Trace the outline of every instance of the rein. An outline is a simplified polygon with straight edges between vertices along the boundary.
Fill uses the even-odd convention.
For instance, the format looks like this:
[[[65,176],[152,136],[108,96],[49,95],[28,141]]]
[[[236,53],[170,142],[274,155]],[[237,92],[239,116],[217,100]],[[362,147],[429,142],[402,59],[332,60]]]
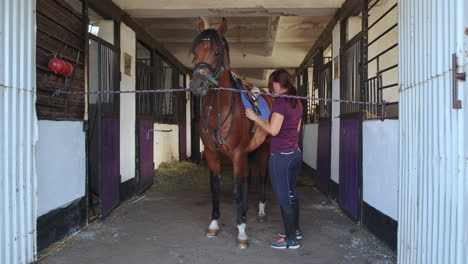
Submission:
[[[217,127],[213,129],[213,136],[217,152],[221,147],[218,145],[223,145],[228,139],[231,133],[232,129],[232,124],[234,120],[235,100],[235,95],[231,93],[231,105],[228,113],[224,120],[221,123],[220,100],[220,95],[221,91],[217,89],[216,96],[217,102],[216,106],[217,116],[216,114],[217,122]],[[225,51],[225,46],[223,42],[223,47],[220,54],[220,59],[215,69],[209,64],[205,62],[200,62],[195,65],[194,75],[198,73],[202,75],[216,87],[219,86],[219,79],[226,69],[230,72],[230,67],[225,63],[224,59]],[[204,122],[204,127],[202,131],[204,133],[208,132],[209,121],[211,112],[213,109],[212,103],[213,105],[214,96],[212,92],[209,97],[209,103],[207,111]],[[228,129],[227,134],[224,136],[221,128],[225,125],[227,121],[231,117],[230,125]],[[207,68],[212,74],[208,73],[204,68]],[[208,38],[203,40],[209,40]]]
[[[216,106],[217,115],[216,116],[217,120],[217,124],[216,128],[213,128],[213,134],[216,150],[219,151],[221,147],[218,145],[223,145],[228,139],[231,133],[234,119],[235,103],[235,95],[231,93],[231,103],[230,108],[228,113],[221,123],[220,99],[220,95],[221,91],[217,89],[216,93],[216,97],[217,101]],[[214,98],[214,93],[209,94],[209,103],[207,111],[204,122],[204,127],[202,131],[204,133],[208,132],[209,123],[211,111],[213,110],[213,106],[212,106]],[[221,128],[225,125],[231,116],[230,125],[226,134],[227,135],[223,135]]]

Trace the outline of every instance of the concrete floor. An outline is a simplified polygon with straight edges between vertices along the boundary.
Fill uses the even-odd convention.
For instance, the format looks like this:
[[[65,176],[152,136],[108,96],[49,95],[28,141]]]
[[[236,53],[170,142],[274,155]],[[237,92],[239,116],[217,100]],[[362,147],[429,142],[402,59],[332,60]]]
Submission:
[[[269,248],[268,243],[276,238],[275,234],[282,229],[279,209],[270,190],[268,195],[267,212],[268,217],[266,223],[257,223],[256,219],[258,196],[253,185],[251,190],[247,229],[250,240],[250,247],[245,250],[237,249],[235,241],[237,233],[235,221],[235,204],[231,199],[231,186],[223,186],[221,201],[221,233],[215,238],[206,238],[205,233],[210,220],[211,204],[209,188],[197,188],[183,187],[169,188],[153,187],[142,197],[138,197],[125,206],[116,210],[104,220],[97,223],[77,235],[61,248],[42,261],[43,264],[52,264],[65,263],[70,264],[95,263],[106,264],[129,263],[133,264],[146,263],[273,263],[368,264],[385,264],[396,263],[394,254],[367,231],[360,229],[356,224],[343,214],[336,204],[322,205],[320,201],[327,199],[314,188],[308,177],[303,177],[298,187],[301,204],[301,224],[304,236],[299,250],[280,250]]]

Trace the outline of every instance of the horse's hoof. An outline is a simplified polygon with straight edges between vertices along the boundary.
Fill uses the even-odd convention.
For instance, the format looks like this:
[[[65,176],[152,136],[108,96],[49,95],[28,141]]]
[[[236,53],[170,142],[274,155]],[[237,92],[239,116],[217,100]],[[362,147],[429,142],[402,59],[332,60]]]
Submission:
[[[219,231],[219,229],[208,229],[206,236],[209,238],[216,237],[218,235]]]
[[[248,240],[243,240],[237,239],[237,247],[240,249],[247,249],[248,247]]]
[[[266,220],[266,216],[257,216],[257,221],[260,223],[264,223]]]

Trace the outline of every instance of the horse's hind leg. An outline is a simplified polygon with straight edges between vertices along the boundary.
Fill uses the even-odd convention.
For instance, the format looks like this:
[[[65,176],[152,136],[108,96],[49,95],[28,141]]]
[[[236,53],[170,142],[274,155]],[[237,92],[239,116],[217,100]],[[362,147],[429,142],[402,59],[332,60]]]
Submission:
[[[262,223],[265,222],[266,215],[265,211],[266,203],[266,186],[268,174],[269,151],[266,144],[264,143],[260,148],[257,153],[258,164],[259,164],[258,169],[261,189],[259,205],[259,209],[257,218],[258,222]]]
[[[211,221],[207,233],[207,237],[215,237],[219,232],[220,228],[218,223],[220,216],[219,202],[220,186],[220,162],[218,156],[213,152],[208,149],[205,150],[207,161],[208,161],[208,165],[210,169],[210,188],[212,195],[212,212]]]
[[[248,245],[248,237],[246,233],[246,219],[248,207],[248,180],[247,173],[248,175],[247,153],[239,153],[238,155],[234,155],[233,163],[234,171],[234,176],[233,197],[235,201],[236,199],[238,209],[237,210],[237,219],[238,229],[237,244],[238,248],[245,249]]]

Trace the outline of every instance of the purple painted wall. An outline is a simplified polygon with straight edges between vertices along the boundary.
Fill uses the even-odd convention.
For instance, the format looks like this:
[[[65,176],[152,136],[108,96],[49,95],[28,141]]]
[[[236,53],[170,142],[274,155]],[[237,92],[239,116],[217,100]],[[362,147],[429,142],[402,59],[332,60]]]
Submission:
[[[102,201],[101,210],[101,215],[104,216],[108,214],[111,210],[119,204],[120,200],[120,135],[119,118],[114,118],[102,117],[101,152],[101,162],[102,160],[101,169],[101,197]]]
[[[149,133],[149,138],[148,135],[148,131],[153,129],[153,120],[139,120],[139,157],[140,185],[140,189],[143,190],[147,188],[153,184],[154,175],[153,156],[153,144],[154,138],[153,133]]]
[[[359,133],[359,120],[349,119],[341,119],[340,124],[340,154],[339,193],[339,201],[341,206],[348,214],[358,220],[359,212],[359,166],[360,159],[359,150],[359,140],[360,142]]]
[[[331,122],[328,120],[321,120],[318,126],[318,138],[317,161],[317,183],[319,187],[323,192],[328,193],[329,191],[329,185],[331,165]]]

